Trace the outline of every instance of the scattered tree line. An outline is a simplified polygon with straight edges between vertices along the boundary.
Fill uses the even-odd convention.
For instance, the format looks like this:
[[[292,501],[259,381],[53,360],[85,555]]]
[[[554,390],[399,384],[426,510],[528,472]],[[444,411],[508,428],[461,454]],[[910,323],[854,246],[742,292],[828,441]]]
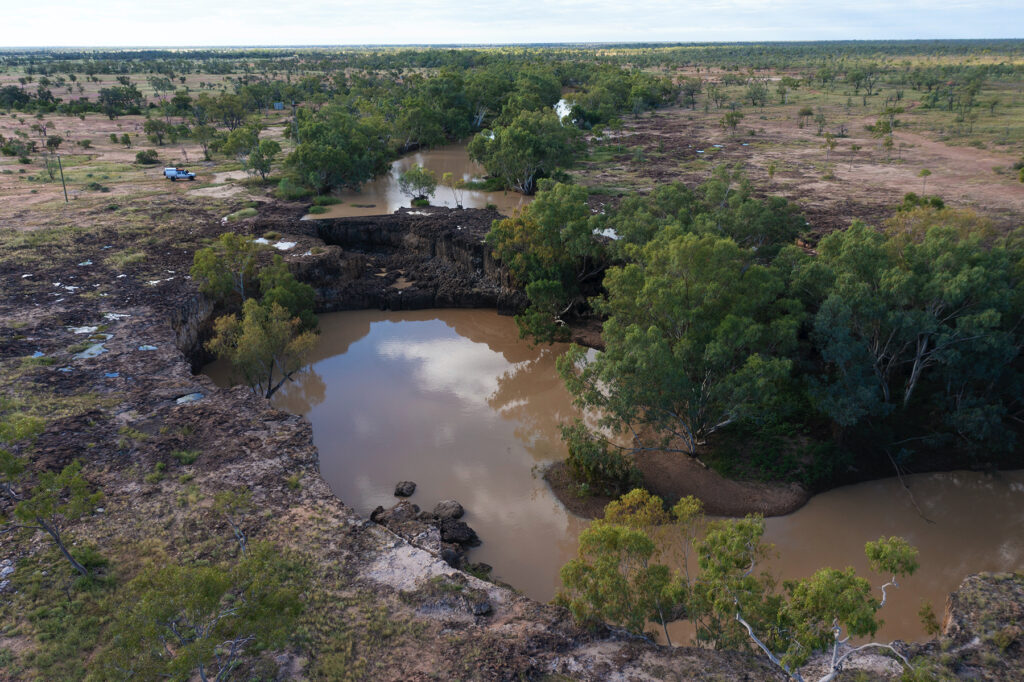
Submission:
[[[758,649],[794,679],[802,680],[798,670],[814,652],[832,651],[831,663],[823,680],[833,679],[849,658],[866,649],[884,649],[896,655],[909,671],[911,663],[888,644],[873,643],[850,646],[849,638],[873,636],[882,623],[878,616],[898,578],[911,575],[918,569],[917,550],[896,536],[866,543],[865,550],[872,571],[889,578],[877,587],[851,569],[820,568],[809,578],[785,581],[782,585],[758,565],[771,555],[771,546],[763,541],[764,520],[755,514],[742,519],[706,520],[699,501],[687,496],[667,511],[661,499],[637,488],[607,506],[603,515],[580,534],[578,556],[561,569],[562,588],[555,601],[569,608],[577,622],[591,626],[606,622],[643,636],[649,623],[660,625],[668,644],[673,644],[667,626],[670,621],[687,620],[696,627],[695,644],[720,649]]]

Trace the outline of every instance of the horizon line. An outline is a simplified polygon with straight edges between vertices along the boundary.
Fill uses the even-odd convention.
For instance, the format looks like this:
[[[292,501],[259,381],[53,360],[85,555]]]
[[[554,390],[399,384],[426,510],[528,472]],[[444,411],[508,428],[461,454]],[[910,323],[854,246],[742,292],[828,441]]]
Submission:
[[[445,48],[560,47],[587,46],[597,47],[626,46],[672,47],[677,46],[746,45],[772,44],[776,45],[820,43],[832,44],[853,43],[993,42],[1024,42],[1024,36],[1016,37],[964,38],[940,37],[908,38],[856,38],[834,39],[710,41],[611,41],[607,40],[550,42],[414,43],[379,43],[245,44],[133,45],[18,45],[0,46],[0,52],[11,51],[76,50],[182,50],[223,49],[227,50],[256,49],[282,50],[287,49],[364,49],[387,48]]]

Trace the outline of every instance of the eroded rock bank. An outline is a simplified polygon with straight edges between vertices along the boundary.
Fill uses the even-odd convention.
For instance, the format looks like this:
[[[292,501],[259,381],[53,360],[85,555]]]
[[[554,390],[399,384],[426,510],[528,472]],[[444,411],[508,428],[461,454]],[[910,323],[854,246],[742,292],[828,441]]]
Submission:
[[[494,308],[505,314],[517,313],[526,302],[483,241],[493,221],[503,216],[493,210],[430,208],[413,210],[403,209],[392,215],[315,220],[300,220],[305,209],[291,205],[280,205],[263,212],[246,227],[254,236],[271,231],[281,234],[280,241],[297,243],[286,256],[296,276],[316,288],[318,312],[361,309]]]

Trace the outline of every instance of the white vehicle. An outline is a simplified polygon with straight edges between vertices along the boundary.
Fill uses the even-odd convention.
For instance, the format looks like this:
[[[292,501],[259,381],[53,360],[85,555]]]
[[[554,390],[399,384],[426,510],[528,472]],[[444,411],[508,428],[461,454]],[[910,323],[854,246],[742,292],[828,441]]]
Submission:
[[[195,179],[195,172],[190,172],[183,168],[176,168],[170,167],[164,169],[164,173],[165,177],[173,181],[180,179],[184,179],[192,181]]]

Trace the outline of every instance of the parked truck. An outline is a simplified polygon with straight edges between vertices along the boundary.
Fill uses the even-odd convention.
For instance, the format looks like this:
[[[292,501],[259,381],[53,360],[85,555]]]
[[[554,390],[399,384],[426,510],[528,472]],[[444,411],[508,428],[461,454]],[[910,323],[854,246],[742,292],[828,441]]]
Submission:
[[[169,167],[164,169],[164,173],[165,177],[173,181],[180,179],[194,181],[195,177],[195,172],[190,172],[183,168],[177,168]]]

